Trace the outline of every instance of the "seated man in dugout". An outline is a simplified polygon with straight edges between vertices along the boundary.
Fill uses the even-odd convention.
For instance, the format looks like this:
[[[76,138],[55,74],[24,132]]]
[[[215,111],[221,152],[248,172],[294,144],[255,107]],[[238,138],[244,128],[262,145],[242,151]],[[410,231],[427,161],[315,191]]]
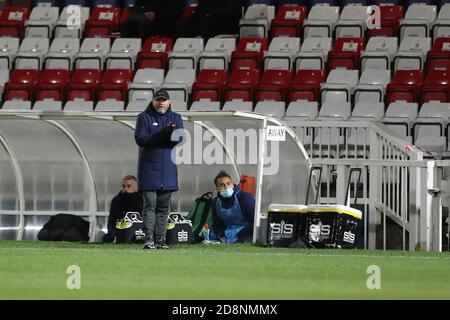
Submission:
[[[217,193],[217,197],[213,198],[212,209],[212,214],[213,218],[212,229],[209,234],[209,240],[220,240],[220,242],[229,244],[236,243],[250,243],[253,239],[254,216],[255,208],[255,198],[249,193],[241,190],[239,186],[233,183],[230,175],[222,171],[215,177],[214,182]]]
[[[111,203],[107,226],[108,230],[108,233],[104,235],[102,241],[105,242],[113,242],[116,237],[116,221],[124,218],[127,212],[137,212],[142,214],[143,206],[143,200],[141,192],[138,191],[137,178],[131,175],[127,175],[122,179],[121,190],[112,200]]]

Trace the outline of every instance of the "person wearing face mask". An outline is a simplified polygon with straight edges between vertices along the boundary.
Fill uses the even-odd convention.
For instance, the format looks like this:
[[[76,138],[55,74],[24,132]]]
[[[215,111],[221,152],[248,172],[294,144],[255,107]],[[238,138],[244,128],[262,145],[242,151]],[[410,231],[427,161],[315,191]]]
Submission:
[[[102,241],[105,242],[113,242],[116,237],[116,221],[124,218],[127,212],[137,212],[142,213],[143,203],[142,194],[138,190],[137,180],[135,176],[127,175],[122,180],[121,191],[112,199],[110,209],[107,226],[108,230],[108,233],[104,235]]]
[[[181,116],[171,110],[171,102],[168,92],[164,89],[158,89],[151,102],[144,112],[140,113],[137,118],[134,137],[139,148],[138,163],[138,185],[143,195],[143,221],[145,240],[144,249],[168,249],[166,242],[166,225],[169,212],[169,206],[172,192],[178,191],[178,178],[177,167],[172,158],[172,149],[183,140],[182,129],[183,125]]]
[[[230,176],[226,172],[222,171],[215,177],[214,182],[217,193],[217,197],[213,198],[212,209],[212,218],[213,216],[212,230],[210,233],[210,240],[214,240],[218,239],[223,243],[245,243],[252,242],[253,238],[254,217],[255,205],[255,198],[249,193],[241,190],[239,186],[234,184]]]

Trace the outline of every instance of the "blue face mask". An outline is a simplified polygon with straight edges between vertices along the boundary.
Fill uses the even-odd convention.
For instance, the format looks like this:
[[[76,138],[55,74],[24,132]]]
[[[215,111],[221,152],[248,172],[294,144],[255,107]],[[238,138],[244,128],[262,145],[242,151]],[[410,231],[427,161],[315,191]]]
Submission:
[[[220,191],[220,195],[224,198],[229,198],[233,195],[234,191],[233,188],[228,188],[222,191]]]

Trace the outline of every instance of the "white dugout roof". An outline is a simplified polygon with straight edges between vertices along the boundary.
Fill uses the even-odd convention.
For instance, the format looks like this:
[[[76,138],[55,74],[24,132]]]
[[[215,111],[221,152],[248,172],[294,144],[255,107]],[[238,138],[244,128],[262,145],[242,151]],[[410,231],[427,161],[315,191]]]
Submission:
[[[98,241],[106,226],[106,218],[111,199],[119,192],[122,177],[129,174],[136,175],[138,148],[134,140],[134,126],[137,113],[125,112],[118,113],[96,112],[41,112],[37,111],[17,112],[0,111],[0,239],[35,239],[38,231],[51,215],[59,213],[71,213],[85,217],[92,222],[93,241]],[[182,113],[187,138],[184,144],[175,149],[178,166],[180,191],[172,194],[171,211],[188,212],[195,198],[208,191],[214,191],[213,179],[220,170],[226,170],[237,183],[241,174],[256,177],[256,188],[257,214],[266,212],[270,203],[305,203],[310,166],[309,159],[301,143],[292,131],[278,119],[252,113],[238,112],[184,112]]]

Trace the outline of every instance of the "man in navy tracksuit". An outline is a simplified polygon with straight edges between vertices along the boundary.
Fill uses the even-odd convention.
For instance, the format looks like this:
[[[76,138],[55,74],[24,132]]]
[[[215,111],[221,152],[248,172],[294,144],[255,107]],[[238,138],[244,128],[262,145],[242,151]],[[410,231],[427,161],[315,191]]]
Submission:
[[[152,101],[145,111],[140,114],[137,119],[135,131],[135,140],[139,147],[138,168],[138,181],[139,189],[143,194],[144,205],[143,208],[143,219],[144,231],[146,239],[143,249],[168,249],[166,242],[166,226],[169,209],[170,200],[172,192],[178,190],[178,179],[177,166],[172,160],[171,154],[174,147],[183,140],[180,138],[175,140],[174,130],[182,129],[183,125],[181,116],[170,109],[171,102],[167,91],[163,89],[159,89],[155,94]]]
[[[219,240],[224,243],[239,243],[252,242],[253,238],[254,217],[255,205],[255,198],[249,193],[241,190],[239,186],[235,185],[228,174],[222,170],[214,179],[214,183],[218,192],[218,196],[213,199],[212,208],[213,223],[212,228],[212,234],[210,231],[210,240]]]

